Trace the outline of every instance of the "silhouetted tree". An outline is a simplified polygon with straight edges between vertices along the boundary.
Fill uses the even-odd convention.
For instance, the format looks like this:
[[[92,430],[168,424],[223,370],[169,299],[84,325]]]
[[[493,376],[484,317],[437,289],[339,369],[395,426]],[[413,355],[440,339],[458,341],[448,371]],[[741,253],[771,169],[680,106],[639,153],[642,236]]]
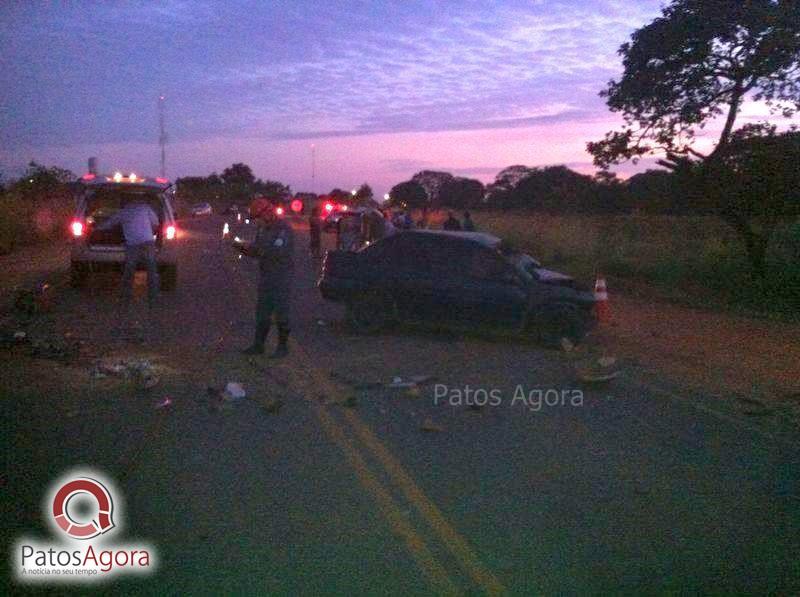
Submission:
[[[230,202],[226,194],[226,190],[221,178],[215,173],[207,177],[193,176],[180,178],[175,181],[176,187],[176,192],[179,200],[185,206],[190,204],[206,202],[218,208],[224,207]]]
[[[339,188],[333,188],[328,195],[331,201],[336,202],[334,203],[350,204],[352,200],[352,194]]]
[[[667,213],[674,212],[675,199],[675,175],[669,171],[663,170],[648,169],[647,171],[635,174],[628,179],[625,184],[632,207],[648,213]]]
[[[428,170],[424,170],[415,174],[411,179],[412,182],[415,182],[422,186],[426,193],[428,204],[434,207],[438,206],[440,202],[439,194],[442,187],[446,184],[454,179],[453,175],[447,172]]]
[[[9,191],[27,199],[34,200],[41,198],[47,198],[48,193],[63,192],[68,184],[76,180],[76,176],[71,171],[54,166],[48,167],[31,161],[22,177],[10,184]]]
[[[356,203],[360,205],[370,205],[374,204],[374,200],[373,191],[371,187],[366,182],[361,185],[357,191],[355,198]]]
[[[429,205],[427,195],[424,188],[418,183],[411,181],[404,181],[391,188],[389,204],[393,207],[401,207],[413,209],[427,208]]]
[[[472,179],[459,177],[455,177],[443,184],[438,193],[438,199],[439,205],[459,209],[464,209],[477,207],[481,205],[483,200],[485,190],[483,185],[480,181]]]
[[[496,176],[495,181],[488,185],[486,189],[486,201],[490,206],[504,207],[508,206],[510,193],[516,188],[520,181],[526,177],[532,172],[532,168],[522,165],[514,165],[501,170]]]
[[[522,207],[556,213],[571,213],[591,211],[595,209],[593,204],[595,184],[591,177],[573,171],[565,166],[551,166],[530,169],[527,175],[519,180],[515,187],[508,193],[504,207],[518,208]]]
[[[717,159],[707,161],[699,170],[704,184],[704,197],[722,218],[733,227],[744,243],[756,279],[762,279],[766,272],[766,251],[775,230],[779,224],[792,221],[800,216],[800,132],[794,131],[777,134],[774,127],[757,125],[745,127],[733,134],[725,148],[718,153]]]
[[[704,160],[708,157],[692,148],[697,130],[718,116],[725,115],[725,122],[712,155],[723,150],[733,134],[735,121],[742,104],[748,98],[767,101],[775,111],[790,117],[800,106],[800,11],[797,0],[674,0],[662,9],[662,16],[634,32],[630,42],[622,45],[618,53],[623,57],[624,72],[620,81],[612,80],[602,93],[612,111],[621,113],[625,122],[622,130],[609,132],[602,141],[589,143],[587,147],[599,167],[660,152],[668,156],[661,164],[671,168],[683,161]]]
[[[226,198],[230,201],[245,203],[249,201],[255,192],[255,184],[256,180],[251,168],[247,165],[242,163],[236,163],[222,171],[221,179],[224,185]]]
[[[254,193],[260,195],[275,203],[287,202],[291,196],[291,190],[289,186],[277,181],[268,180],[264,181],[259,179],[254,183],[253,187]]]

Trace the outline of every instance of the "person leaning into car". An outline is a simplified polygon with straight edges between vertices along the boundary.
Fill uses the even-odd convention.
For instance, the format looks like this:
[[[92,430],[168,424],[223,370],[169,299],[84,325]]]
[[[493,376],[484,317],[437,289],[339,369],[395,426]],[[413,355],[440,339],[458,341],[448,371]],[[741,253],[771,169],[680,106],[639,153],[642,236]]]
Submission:
[[[159,282],[158,278],[154,232],[159,226],[159,219],[153,209],[143,200],[134,198],[123,204],[122,208],[98,226],[97,230],[107,230],[121,224],[125,243],[125,262],[122,279],[122,298],[125,303],[129,303],[132,295],[133,276],[139,263],[144,262],[147,271],[148,297],[148,304],[152,307],[158,294]]]

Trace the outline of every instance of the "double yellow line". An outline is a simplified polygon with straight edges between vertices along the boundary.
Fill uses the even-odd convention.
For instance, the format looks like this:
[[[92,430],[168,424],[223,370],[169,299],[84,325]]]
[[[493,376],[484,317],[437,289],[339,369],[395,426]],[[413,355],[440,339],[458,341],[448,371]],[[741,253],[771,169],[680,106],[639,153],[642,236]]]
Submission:
[[[462,592],[431,552],[422,536],[411,526],[390,493],[370,469],[353,441],[346,431],[315,396],[320,394],[335,401],[342,401],[343,392],[315,367],[305,349],[292,339],[291,344],[293,366],[289,370],[296,384],[309,389],[302,393],[312,407],[321,425],[332,441],[341,448],[362,485],[370,492],[395,534],[402,538],[412,557],[440,594],[455,595]],[[499,595],[507,592],[499,580],[483,565],[467,542],[449,523],[438,508],[422,490],[394,456],[352,409],[344,408],[342,412],[345,420],[363,445],[381,464],[387,476],[416,509],[473,582],[489,595]],[[306,372],[308,377],[300,376],[300,371]]]
[[[444,595],[458,595],[464,592],[453,580],[448,572],[431,551],[422,535],[412,526],[390,492],[370,468],[353,438],[353,433],[382,466],[386,475],[410,504],[414,506],[445,547],[466,573],[473,583],[489,595],[506,594],[506,589],[487,567],[483,565],[467,542],[449,523],[438,508],[422,490],[399,462],[351,408],[341,408],[346,425],[341,425],[324,404],[315,397],[322,395],[333,402],[342,402],[347,394],[317,368],[304,347],[290,338],[291,357],[282,367],[310,405],[326,434],[341,449],[361,484],[372,496],[394,533],[401,538],[412,557],[437,592]],[[250,301],[241,285],[236,284],[233,289],[242,299],[245,304]]]

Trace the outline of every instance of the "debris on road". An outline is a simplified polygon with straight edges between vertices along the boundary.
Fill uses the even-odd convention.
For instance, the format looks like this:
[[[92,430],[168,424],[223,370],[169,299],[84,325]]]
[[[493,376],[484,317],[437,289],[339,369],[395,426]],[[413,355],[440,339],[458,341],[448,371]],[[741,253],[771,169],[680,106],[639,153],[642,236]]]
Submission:
[[[414,387],[418,384],[412,381],[405,381],[399,377],[394,377],[392,382],[387,385],[388,388],[393,389],[406,389]]]
[[[262,404],[262,408],[266,413],[271,414],[278,414],[284,403],[280,400],[276,399],[268,400]]]
[[[33,340],[31,343],[31,356],[38,358],[61,361],[68,361],[73,359],[79,355],[80,346],[78,342],[73,342],[69,343],[59,340]]]
[[[14,298],[14,308],[19,312],[28,317],[32,317],[39,313],[49,311],[52,306],[53,298],[53,286],[46,282],[40,282],[32,288],[25,288],[16,290]]]
[[[365,390],[376,389],[384,387],[383,383],[379,381],[358,381],[343,375],[335,371],[331,371],[329,374],[330,378],[349,386],[356,390]]]
[[[25,343],[28,338],[26,332],[21,330],[13,331],[6,329],[0,329],[0,348],[10,348]]]
[[[427,417],[429,418],[425,418],[420,428],[422,431],[429,432],[443,432],[444,428],[436,424],[432,419],[433,418]]]
[[[246,397],[246,393],[242,385],[238,382],[228,382],[223,393],[224,398],[231,400],[237,400],[242,399]]]
[[[574,351],[575,347],[574,343],[568,338],[565,337],[560,340],[560,346],[563,352],[570,353]]]
[[[763,402],[757,399],[748,397],[740,397],[736,399],[744,405],[741,411],[743,415],[752,416],[769,416],[774,414],[774,409],[769,407]]]
[[[346,398],[338,403],[342,406],[350,408],[354,408],[357,407],[357,399],[355,395],[351,395]]]
[[[98,362],[90,371],[90,375],[95,378],[115,377],[134,380],[137,385],[143,389],[151,389],[159,383],[160,379],[155,366],[147,359],[133,358],[123,359],[117,358],[115,359],[104,359]]]
[[[223,410],[229,410],[231,407],[231,402],[227,400],[223,391],[212,386],[208,386],[206,392],[208,399],[208,407],[210,412],[219,412]]]
[[[586,383],[603,383],[608,382],[620,376],[620,371],[616,366],[618,360],[614,357],[601,357],[599,359],[575,363],[575,371],[579,381]]]
[[[397,389],[402,389],[415,387],[429,383],[435,380],[435,377],[431,375],[414,375],[416,376],[411,376],[406,379],[398,376],[394,377],[391,382],[387,386],[388,388]]]
[[[152,373],[148,373],[140,376],[139,381],[139,385],[144,389],[151,389],[157,385],[160,380],[158,376]]]
[[[359,381],[346,376],[336,371],[332,371],[328,374],[332,379],[349,386],[355,390],[372,390],[385,388],[392,390],[405,390],[407,395],[411,397],[418,397],[420,394],[419,386],[433,381],[435,377],[431,375],[422,375],[412,376],[406,379],[398,376],[393,377],[390,382],[374,381]]]

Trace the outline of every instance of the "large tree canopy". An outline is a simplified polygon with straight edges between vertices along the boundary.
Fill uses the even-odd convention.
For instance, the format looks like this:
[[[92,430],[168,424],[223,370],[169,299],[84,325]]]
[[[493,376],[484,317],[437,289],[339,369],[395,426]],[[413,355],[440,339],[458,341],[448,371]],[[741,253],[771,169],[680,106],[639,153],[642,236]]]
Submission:
[[[390,192],[389,206],[398,207],[413,209],[425,208],[429,206],[428,197],[426,191],[419,183],[410,180],[398,184],[393,187]]]
[[[481,205],[483,201],[485,191],[484,186],[480,181],[468,178],[460,177],[453,177],[451,180],[447,181],[439,188],[438,197],[438,201],[439,205],[454,208],[463,209],[477,207]]]
[[[775,127],[745,126],[735,133],[716,159],[706,161],[699,170],[703,181],[703,198],[718,214],[735,229],[745,244],[754,275],[758,278],[765,276],[767,247],[777,227],[781,222],[792,221],[800,216],[800,132],[776,133]]]
[[[774,111],[790,117],[800,106],[800,2],[796,0],[675,0],[663,9],[662,16],[634,33],[630,42],[622,45],[619,52],[623,59],[624,72],[620,81],[612,80],[602,93],[612,111],[621,113],[625,123],[621,130],[609,132],[602,141],[587,144],[596,164],[601,167],[655,153],[666,153],[668,165],[687,159],[704,159],[708,157],[692,148],[698,130],[714,118],[724,116],[724,123],[714,151],[718,151],[730,141],[737,115],[745,99],[765,100]]]
[[[428,170],[424,170],[415,174],[411,179],[411,181],[419,184],[425,190],[429,204],[436,207],[440,202],[439,194],[442,188],[447,183],[452,182],[454,178],[452,174],[445,172]]]

